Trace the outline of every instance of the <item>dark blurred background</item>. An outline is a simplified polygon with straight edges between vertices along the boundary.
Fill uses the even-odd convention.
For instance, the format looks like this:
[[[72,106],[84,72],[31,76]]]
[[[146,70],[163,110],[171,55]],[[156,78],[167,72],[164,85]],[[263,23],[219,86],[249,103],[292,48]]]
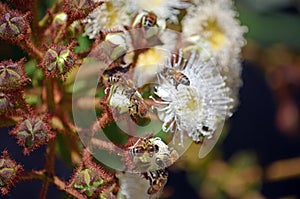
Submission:
[[[240,106],[233,116],[227,123],[220,139],[213,151],[203,159],[194,158],[198,155],[199,146],[193,145],[179,161],[169,169],[169,178],[164,195],[166,199],[189,198],[193,199],[202,198],[222,199],[227,198],[241,198],[245,199],[258,198],[278,198],[293,199],[300,198],[300,124],[299,120],[300,98],[300,0],[237,0],[236,4],[240,14],[239,18],[242,24],[248,26],[249,31],[246,35],[247,44],[243,50],[243,70],[242,77],[244,84],[240,91]],[[41,169],[44,163],[43,159],[45,148],[41,147],[29,156],[23,156],[20,148],[12,137],[7,134],[9,129],[1,129],[0,150],[7,149],[15,160],[23,164],[26,170]],[[41,182],[37,180],[30,183],[22,182],[13,187],[9,196],[0,197],[14,199],[38,198]],[[23,51],[0,40],[0,60],[11,58],[16,61],[24,56]],[[73,170],[58,158],[56,168],[58,176],[68,181]],[[63,193],[54,187],[50,187],[48,198],[66,198]],[[42,3],[46,8],[46,3]]]
[[[237,111],[229,121],[216,147],[207,157],[198,162],[191,156],[183,157],[182,166],[178,168],[171,168],[171,176],[168,183],[170,194],[170,199],[181,198],[282,198],[294,199],[300,198],[300,121],[299,117],[300,103],[300,17],[300,1],[296,0],[237,0],[236,4],[240,14],[239,18],[242,24],[248,26],[249,31],[246,35],[247,44],[243,50],[243,70],[242,77],[244,84],[240,91],[240,105]],[[197,154],[198,147],[189,152]],[[185,184],[191,184],[192,188],[187,186]],[[182,186],[186,191],[181,190]]]

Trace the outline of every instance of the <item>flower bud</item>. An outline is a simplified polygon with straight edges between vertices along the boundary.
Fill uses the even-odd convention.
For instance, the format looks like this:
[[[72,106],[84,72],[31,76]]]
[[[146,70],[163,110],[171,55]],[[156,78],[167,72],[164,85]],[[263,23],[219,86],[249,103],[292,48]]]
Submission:
[[[55,136],[53,132],[49,130],[50,128],[47,121],[45,117],[31,116],[25,116],[26,119],[20,122],[10,133],[12,135],[18,140],[18,144],[24,148],[23,152],[24,154],[28,154],[36,148],[42,145]]]
[[[45,55],[42,62],[42,67],[44,68],[46,75],[50,76],[51,77],[63,77],[75,64],[75,55],[65,46],[59,45],[49,48],[48,50],[45,54]]]
[[[17,164],[14,160],[10,159],[10,158],[7,151],[3,151],[2,153],[2,157],[0,159],[0,189],[3,195],[7,194],[10,188],[18,179],[18,177],[23,170],[22,166]]]
[[[20,35],[25,33],[28,26],[27,22],[25,19],[25,17],[18,13],[13,11],[3,14],[2,17],[0,19],[0,38],[4,40],[15,40],[16,37]]]
[[[20,90],[29,80],[26,76],[23,67],[25,59],[22,59],[18,62],[13,62],[10,60],[7,61],[7,60],[0,62],[0,91],[5,91]]]
[[[63,12],[56,14],[53,19],[53,22],[52,22],[55,27],[59,27],[60,26],[67,21],[67,14]]]
[[[85,168],[79,169],[75,174],[72,181],[70,185],[74,188],[78,190],[82,193],[83,193],[89,197],[93,196],[95,192],[96,191],[97,191],[104,182],[104,179],[101,177],[102,175],[97,169],[92,167],[93,166],[88,166]]]
[[[93,0],[66,0],[65,3],[64,8],[64,12],[67,13],[68,17],[69,17],[68,20],[73,22],[73,21],[85,18],[89,13],[93,11],[96,7],[102,4],[102,2],[97,2]]]
[[[0,92],[0,115],[4,114],[8,112],[14,108],[14,100],[13,102],[11,94],[7,93]]]

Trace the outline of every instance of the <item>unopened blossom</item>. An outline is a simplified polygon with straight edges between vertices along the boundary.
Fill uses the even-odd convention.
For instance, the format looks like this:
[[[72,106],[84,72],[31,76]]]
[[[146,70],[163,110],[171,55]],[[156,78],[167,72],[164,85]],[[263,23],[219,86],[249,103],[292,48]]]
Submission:
[[[13,159],[11,159],[7,151],[3,151],[2,154],[2,156],[0,158],[0,190],[3,195],[7,194],[11,187],[12,186],[19,180],[21,175],[23,171],[23,167],[15,162]]]
[[[217,69],[216,63],[212,58],[207,61],[203,61],[193,53],[184,69],[180,69],[181,62],[180,58],[176,65],[172,65],[170,60],[165,66],[168,70],[174,67],[189,80],[188,84],[180,83],[176,85],[174,79],[167,76],[164,73],[158,74],[158,85],[155,94],[163,100],[161,101],[154,100],[160,105],[156,107],[158,113],[158,117],[164,122],[162,127],[165,132],[171,131],[175,133],[176,138],[179,134],[182,144],[184,135],[186,132],[191,139],[197,142],[202,141],[203,137],[212,138],[214,133],[218,128],[219,124],[231,115],[230,109],[233,99],[229,97],[229,88],[226,87],[224,80]]]
[[[16,138],[19,145],[23,147],[23,152],[24,154],[28,154],[35,149],[49,141],[51,139],[55,137],[55,133],[50,130],[49,122],[48,121],[47,116],[43,115],[43,116],[28,115],[25,119],[16,125],[16,127],[9,133],[12,135]]]

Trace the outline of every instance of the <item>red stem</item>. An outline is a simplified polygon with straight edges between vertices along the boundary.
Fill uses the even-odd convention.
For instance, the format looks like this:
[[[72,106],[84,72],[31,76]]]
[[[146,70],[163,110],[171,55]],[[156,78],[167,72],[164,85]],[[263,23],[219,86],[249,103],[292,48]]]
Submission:
[[[31,56],[35,58],[38,61],[42,59],[44,55],[43,56],[43,52],[38,49],[30,40],[29,38],[25,37],[23,41],[25,42],[19,42],[19,46],[26,52]]]
[[[51,140],[50,139],[47,149],[46,154],[45,169],[45,173],[48,177],[49,178],[45,178],[43,184],[42,189],[40,193],[39,199],[45,199],[47,195],[48,190],[51,180],[54,176],[55,172],[54,170],[55,162],[55,156],[56,152],[55,150],[56,144],[56,140],[55,138]]]

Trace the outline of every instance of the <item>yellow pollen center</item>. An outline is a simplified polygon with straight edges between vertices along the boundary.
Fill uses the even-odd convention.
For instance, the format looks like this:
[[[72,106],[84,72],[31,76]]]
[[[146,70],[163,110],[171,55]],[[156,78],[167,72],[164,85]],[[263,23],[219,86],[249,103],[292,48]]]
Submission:
[[[198,102],[194,95],[191,95],[189,100],[187,101],[185,105],[187,109],[192,110],[190,111],[195,110],[196,110],[198,106]]]
[[[140,54],[137,61],[137,67],[141,67],[145,70],[147,71],[153,69],[156,71],[158,66],[158,64],[160,64],[164,63],[166,59],[166,55],[160,50],[154,49],[150,49],[144,53]]]
[[[153,8],[157,7],[155,8],[160,7],[164,7],[165,5],[165,0],[151,0],[153,1],[145,0],[140,0],[140,7],[146,10],[151,10],[151,6]]]
[[[214,20],[209,19],[207,22],[207,24],[202,28],[205,30],[203,31],[208,33],[206,39],[210,42],[211,46],[214,50],[218,50],[224,43],[225,41],[225,37],[224,33],[221,29],[218,23]]]
[[[107,2],[106,5],[106,9],[108,14],[107,19],[106,25],[107,27],[114,26],[116,23],[118,19],[118,12],[113,5],[109,2]]]
[[[188,110],[190,112],[194,112],[195,110],[199,110],[200,102],[196,95],[195,91],[191,88],[185,88],[187,92],[186,92],[184,97],[182,98],[185,98],[181,106],[181,107],[178,108],[179,111]]]

